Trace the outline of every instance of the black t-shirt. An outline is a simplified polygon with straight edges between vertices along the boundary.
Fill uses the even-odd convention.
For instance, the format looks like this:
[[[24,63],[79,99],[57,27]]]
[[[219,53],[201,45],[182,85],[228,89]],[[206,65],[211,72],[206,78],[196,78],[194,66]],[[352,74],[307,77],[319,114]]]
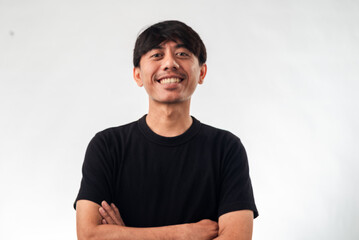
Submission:
[[[98,203],[105,200],[109,203],[113,202],[118,207],[124,222],[126,226],[139,227],[152,227],[195,222],[204,219],[209,219],[217,221],[219,216],[225,213],[238,210],[247,209],[254,211],[254,217],[258,216],[249,175],[248,161],[245,150],[239,139],[228,131],[217,129],[201,123],[194,118],[191,126],[184,134],[174,137],[164,137],[156,134],[148,127],[144,116],[136,122],[121,126],[107,129],[95,135],[87,149],[83,166],[83,176],[79,193],[76,200],[85,199]]]

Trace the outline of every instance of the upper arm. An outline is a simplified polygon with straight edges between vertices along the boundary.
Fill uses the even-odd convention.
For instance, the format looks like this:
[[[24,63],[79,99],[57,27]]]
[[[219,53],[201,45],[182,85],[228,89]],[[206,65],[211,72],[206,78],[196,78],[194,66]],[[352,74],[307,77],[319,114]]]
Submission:
[[[113,170],[114,168],[112,158],[109,153],[109,149],[107,141],[104,134],[96,134],[94,138],[90,142],[87,148],[82,168],[82,178],[80,187],[75,203],[81,199],[86,199],[91,201],[100,205],[103,200],[110,202],[114,202],[113,197]]]
[[[76,203],[76,215],[77,235],[78,239],[90,239],[91,235],[93,231],[96,226],[101,224],[101,215],[100,215],[98,210],[100,206],[98,204],[88,200],[78,200]]]
[[[221,165],[221,180],[219,200],[218,216],[239,210],[252,210],[254,214],[254,218],[258,216],[258,212],[256,208],[251,181],[249,173],[249,166],[246,152],[244,147],[240,140],[233,135],[228,141]]]
[[[219,239],[223,239],[244,240],[249,240],[252,238],[253,222],[253,211],[249,210],[238,210],[240,211],[235,211],[224,214],[220,216],[218,221],[219,227]]]

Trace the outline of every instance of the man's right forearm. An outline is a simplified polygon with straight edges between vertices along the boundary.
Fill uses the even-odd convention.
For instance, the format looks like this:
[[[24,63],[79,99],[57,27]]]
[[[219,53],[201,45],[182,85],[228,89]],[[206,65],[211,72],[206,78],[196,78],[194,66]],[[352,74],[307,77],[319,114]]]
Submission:
[[[76,206],[77,236],[79,240],[102,240],[100,239],[109,240],[146,239],[150,240],[155,239],[186,239],[181,237],[184,234],[189,231],[186,229],[193,229],[188,224],[174,225],[161,227],[145,228],[128,227],[114,224],[101,224],[102,218],[99,212],[100,206],[96,203],[86,200],[78,200]]]

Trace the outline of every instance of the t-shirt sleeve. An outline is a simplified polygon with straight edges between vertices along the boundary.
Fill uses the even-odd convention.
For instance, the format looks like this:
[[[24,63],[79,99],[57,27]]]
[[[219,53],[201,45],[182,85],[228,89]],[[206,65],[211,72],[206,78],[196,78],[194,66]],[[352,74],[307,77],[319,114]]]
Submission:
[[[240,140],[236,137],[233,134],[231,138],[226,144],[227,146],[221,166],[221,182],[219,206],[218,213],[218,217],[226,213],[239,210],[252,210],[254,214],[254,218],[258,217],[258,212],[255,203],[254,199],[252,186],[249,174],[249,169],[246,151]]]
[[[100,205],[103,200],[104,200],[110,203],[113,199],[112,195],[113,163],[110,157],[108,146],[106,143],[106,139],[102,135],[98,133],[90,142],[87,148],[84,161],[82,168],[82,178],[79,192],[77,197],[74,203],[74,207],[76,210],[76,202],[79,200],[89,200],[94,202]]]

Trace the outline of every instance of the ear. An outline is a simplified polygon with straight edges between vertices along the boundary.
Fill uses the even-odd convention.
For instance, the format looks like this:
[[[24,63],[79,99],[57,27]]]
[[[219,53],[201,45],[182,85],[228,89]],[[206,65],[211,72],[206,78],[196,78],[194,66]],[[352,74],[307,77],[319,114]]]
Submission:
[[[200,68],[200,78],[198,83],[201,84],[203,84],[203,82],[207,72],[207,66],[205,62],[204,65],[203,63],[201,67],[200,65],[201,70]]]
[[[143,85],[143,83],[141,78],[140,67],[134,67],[133,72],[133,76],[135,81],[139,87],[142,87]]]

